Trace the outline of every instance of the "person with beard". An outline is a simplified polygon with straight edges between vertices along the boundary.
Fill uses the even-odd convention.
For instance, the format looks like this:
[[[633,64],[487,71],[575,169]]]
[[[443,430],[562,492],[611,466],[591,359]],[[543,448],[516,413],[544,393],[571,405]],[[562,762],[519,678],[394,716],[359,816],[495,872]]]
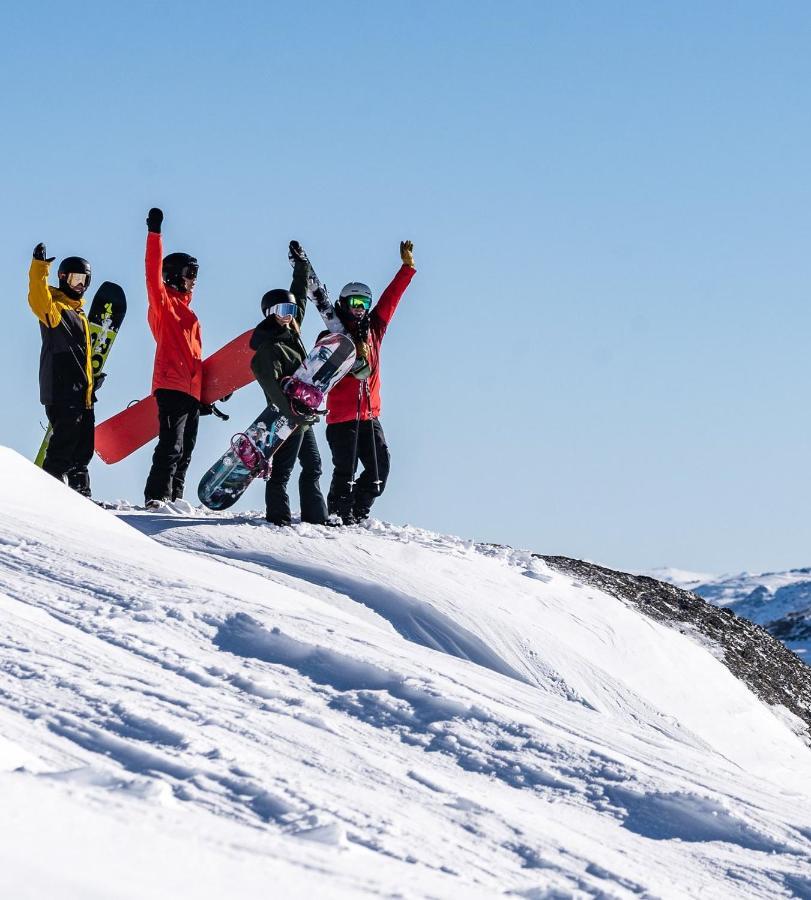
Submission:
[[[326,437],[331,450],[334,468],[327,500],[331,523],[352,524],[368,519],[373,502],[385,490],[390,468],[390,453],[379,418],[381,410],[380,387],[380,349],[383,338],[400,301],[415,272],[412,241],[405,241],[400,244],[401,267],[375,305],[370,287],[362,282],[350,282],[344,286],[335,305],[335,311],[345,331],[356,343],[357,359],[350,376],[345,377],[327,394],[327,420]],[[364,468],[356,479],[355,472],[359,460]]]
[[[45,243],[38,243],[34,249],[29,275],[28,302],[39,321],[42,341],[39,370],[40,398],[53,431],[43,463],[43,469],[86,497],[91,496],[88,466],[94,451],[94,418],[95,388],[99,387],[104,376],[100,374],[94,379],[91,359],[92,351],[88,321],[83,306],[83,299],[91,280],[91,267],[86,259],[74,256],[63,259],[58,268],[58,289],[47,284],[53,257],[47,258]]]

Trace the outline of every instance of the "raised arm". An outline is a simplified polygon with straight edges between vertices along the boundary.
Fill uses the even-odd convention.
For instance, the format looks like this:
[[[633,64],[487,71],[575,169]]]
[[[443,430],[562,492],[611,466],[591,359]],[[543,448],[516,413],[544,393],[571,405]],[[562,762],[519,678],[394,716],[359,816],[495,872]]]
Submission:
[[[146,246],[145,263],[146,286],[150,312],[159,313],[166,299],[165,289],[163,284],[162,269],[163,250],[162,245],[161,229],[163,218],[163,212],[157,208],[151,208],[146,221],[148,229]]]
[[[289,291],[295,296],[298,311],[295,318],[300,327],[303,320],[306,310],[308,284],[311,267],[306,253],[297,241],[290,241],[288,257],[293,267],[293,275]]]
[[[401,267],[392,281],[384,291],[371,313],[377,321],[382,336],[385,332],[407,287],[416,272],[413,257],[413,243],[409,240],[400,243],[400,252],[402,263]]]
[[[52,292],[48,283],[49,270],[54,257],[46,258],[46,249],[44,243],[40,243],[34,248],[33,257],[29,272],[29,283],[28,300],[30,307],[39,320],[45,325],[52,328],[57,327],[61,321],[61,308],[53,302]]]
[[[325,324],[326,328],[331,332],[340,333],[345,333],[345,329],[337,315],[330,301],[325,287],[315,273],[304,250],[297,241],[291,241],[288,257],[294,266],[294,281],[296,261],[301,258],[307,263],[306,297],[314,303]],[[291,285],[291,290],[298,300],[298,296]]]

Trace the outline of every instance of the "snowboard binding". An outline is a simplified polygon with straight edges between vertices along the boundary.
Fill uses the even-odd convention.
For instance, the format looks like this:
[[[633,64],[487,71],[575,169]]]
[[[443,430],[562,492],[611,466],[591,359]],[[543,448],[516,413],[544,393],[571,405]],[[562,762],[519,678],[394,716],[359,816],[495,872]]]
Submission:
[[[250,472],[252,477],[266,479],[270,476],[271,464],[265,457],[258,445],[246,433],[242,432],[232,436],[231,446],[236,456]]]
[[[323,402],[324,398],[324,393],[316,386],[293,377],[289,377],[282,380],[282,389],[292,403],[294,402],[300,408],[305,408],[312,413],[316,413]]]

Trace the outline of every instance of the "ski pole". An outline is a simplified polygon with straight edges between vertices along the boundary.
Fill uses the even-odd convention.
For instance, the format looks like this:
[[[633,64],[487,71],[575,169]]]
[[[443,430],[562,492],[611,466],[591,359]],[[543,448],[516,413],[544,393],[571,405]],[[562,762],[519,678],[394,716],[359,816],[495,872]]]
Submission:
[[[355,424],[352,461],[350,481],[348,483],[352,490],[356,482],[355,477],[355,473],[357,465],[358,445],[363,387],[364,382],[359,382],[357,410]]]
[[[370,422],[374,479],[373,483],[376,487],[376,493],[380,495],[380,486],[382,482],[379,477],[379,472],[376,445],[374,425],[375,420],[372,414],[372,407],[370,391],[368,381],[363,381],[367,397],[367,403],[370,415]]]

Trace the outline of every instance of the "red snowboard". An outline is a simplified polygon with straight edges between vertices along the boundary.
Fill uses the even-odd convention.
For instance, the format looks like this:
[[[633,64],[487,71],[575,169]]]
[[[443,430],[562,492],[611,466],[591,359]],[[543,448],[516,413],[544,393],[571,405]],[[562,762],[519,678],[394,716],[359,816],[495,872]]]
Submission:
[[[95,431],[95,451],[104,462],[112,464],[120,461],[156,437],[159,431],[157,402],[151,394],[96,426]],[[253,329],[233,340],[203,361],[203,372],[202,403],[212,403],[253,381],[254,376],[249,365],[254,353],[249,344]]]

